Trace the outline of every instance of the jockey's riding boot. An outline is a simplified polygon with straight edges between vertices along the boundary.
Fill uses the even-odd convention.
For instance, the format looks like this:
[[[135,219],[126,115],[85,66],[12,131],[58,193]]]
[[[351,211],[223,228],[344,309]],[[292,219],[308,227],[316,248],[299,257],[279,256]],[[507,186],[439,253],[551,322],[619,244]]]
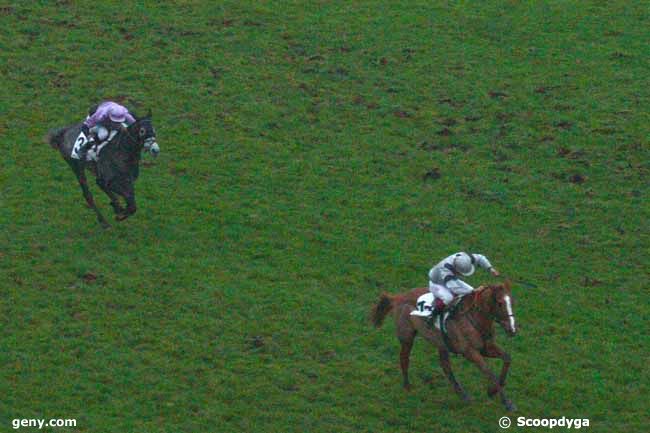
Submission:
[[[434,307],[430,316],[429,319],[431,326],[435,326],[435,320],[436,320],[438,316],[442,315],[444,311],[446,306],[444,302],[440,298],[436,298],[434,302]]]

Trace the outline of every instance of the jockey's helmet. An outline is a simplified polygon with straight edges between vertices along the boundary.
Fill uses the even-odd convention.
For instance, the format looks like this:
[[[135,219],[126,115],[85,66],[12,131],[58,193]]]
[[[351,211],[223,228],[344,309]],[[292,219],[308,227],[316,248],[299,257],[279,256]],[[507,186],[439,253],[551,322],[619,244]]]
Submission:
[[[473,274],[475,270],[471,257],[466,253],[460,253],[456,255],[453,261],[453,265],[455,270],[459,273],[465,276],[469,276]]]
[[[109,119],[114,122],[119,123],[124,123],[126,120],[127,109],[125,107],[119,106],[113,106],[110,111],[109,114]]]

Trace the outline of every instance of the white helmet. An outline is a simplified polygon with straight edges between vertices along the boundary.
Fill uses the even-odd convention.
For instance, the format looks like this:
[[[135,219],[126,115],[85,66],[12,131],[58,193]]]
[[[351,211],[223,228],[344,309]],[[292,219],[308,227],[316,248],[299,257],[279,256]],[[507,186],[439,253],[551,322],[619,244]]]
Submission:
[[[475,269],[472,258],[469,254],[465,253],[457,253],[453,261],[453,265],[455,270],[459,273],[465,276],[469,276],[473,274]]]

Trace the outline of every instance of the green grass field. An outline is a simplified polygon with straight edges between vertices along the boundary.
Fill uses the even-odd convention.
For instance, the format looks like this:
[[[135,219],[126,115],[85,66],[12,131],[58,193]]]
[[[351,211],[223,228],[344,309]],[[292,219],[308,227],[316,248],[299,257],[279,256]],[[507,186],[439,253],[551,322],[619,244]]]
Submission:
[[[393,321],[377,331],[368,324],[367,313],[382,291],[397,292],[426,284],[428,268],[447,255],[463,249],[485,254],[513,283],[519,336],[508,340],[500,329],[498,339],[514,358],[506,391],[519,408],[513,416],[590,418],[589,432],[648,432],[648,292],[650,129],[650,3],[591,1],[521,2],[504,1],[256,2],[197,0],[129,5],[116,2],[54,1],[0,3],[0,401],[0,431],[12,431],[13,418],[76,418],[77,428],[41,430],[100,433],[253,432],[494,432],[504,411],[499,402],[486,398],[486,382],[475,367],[458,357],[451,359],[457,376],[476,400],[468,405],[455,396],[438,364],[436,351],[419,339],[412,355],[412,393],[402,391]],[[71,170],[42,139],[48,129],[82,120],[89,106],[110,97],[140,112],[152,108],[162,154],[157,160],[147,158],[137,185],[138,213],[104,232],[85,205]],[[112,216],[107,197],[92,189],[105,216]],[[469,284],[499,281],[478,271]]]

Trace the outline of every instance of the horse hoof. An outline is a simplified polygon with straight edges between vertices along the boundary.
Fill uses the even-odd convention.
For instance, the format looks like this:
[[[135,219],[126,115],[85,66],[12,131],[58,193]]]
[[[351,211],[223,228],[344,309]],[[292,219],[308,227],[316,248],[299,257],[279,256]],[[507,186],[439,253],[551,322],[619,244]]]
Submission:
[[[412,389],[412,385],[410,384],[405,384],[404,383],[403,388],[406,392],[410,392]]]
[[[487,392],[488,397],[492,398],[493,397],[498,393],[498,391],[496,387],[493,386],[489,388]]]
[[[470,395],[465,393],[466,394],[462,394],[461,397],[463,401],[468,403],[473,401],[473,399]]]
[[[117,214],[115,217],[116,220],[118,221],[122,221],[126,219],[129,215],[125,213],[121,214]]]
[[[505,404],[506,410],[511,412],[516,411],[516,405],[513,403],[509,401],[508,400]]]

